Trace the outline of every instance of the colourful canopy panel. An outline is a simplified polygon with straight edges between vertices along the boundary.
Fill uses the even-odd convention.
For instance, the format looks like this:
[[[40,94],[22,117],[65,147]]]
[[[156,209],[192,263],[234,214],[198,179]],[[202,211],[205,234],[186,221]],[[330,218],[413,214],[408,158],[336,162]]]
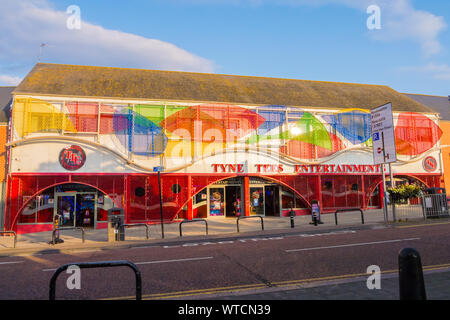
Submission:
[[[280,147],[279,151],[284,154],[288,155],[295,158],[311,160],[327,157],[343,149],[344,145],[341,139],[331,133],[329,135],[331,142],[332,146],[331,150],[307,142],[296,140],[291,140],[281,147]]]
[[[442,131],[436,123],[424,115],[412,112],[400,113],[395,129],[395,133],[396,149],[398,154],[403,155],[415,156],[425,152],[433,148],[440,139],[443,133]]]
[[[96,133],[98,129],[98,115],[99,109],[98,104],[88,103],[71,102],[66,104],[68,112],[68,116],[75,128],[79,132],[89,132]]]
[[[14,129],[19,137],[22,138],[32,133],[41,132],[66,131],[69,132],[77,132],[76,128],[67,116],[61,109],[61,106],[57,106],[47,102],[36,99],[28,98],[19,98],[15,100],[13,112]]]
[[[155,156],[163,153],[167,145],[168,137],[163,133],[162,128],[151,121],[135,112],[133,112],[131,108],[122,108],[114,113],[113,124],[115,134],[122,145],[129,151],[141,156]]]
[[[329,150],[332,150],[332,143],[328,132],[322,123],[310,113],[304,112],[302,117],[298,120],[286,130],[271,135],[255,136],[250,137],[247,141],[247,143],[255,143],[259,141],[270,140],[290,140],[301,141],[312,145],[316,145]]]
[[[181,106],[175,106],[153,105],[135,105],[134,108],[135,112],[153,122],[158,125],[166,118],[177,112],[182,110],[187,107]]]
[[[264,117],[265,122],[258,127],[258,135],[262,136],[266,134],[270,131],[275,128],[280,127],[285,123],[286,119],[286,111],[287,107],[283,106],[265,106],[262,108],[273,109],[271,110],[264,110],[258,111],[258,115]],[[281,111],[274,111],[278,109]]]
[[[235,106],[221,105],[200,105],[186,108],[173,114],[162,121],[161,126],[174,135],[181,136],[185,139],[188,137],[193,141],[204,142],[222,142],[229,141],[229,135],[237,139],[248,134],[256,129],[264,122],[264,118],[260,116],[251,110]]]
[[[360,144],[365,142],[371,138],[370,113],[362,110],[349,110],[341,113],[329,115],[322,115],[322,118],[331,125],[332,128],[342,135],[345,139],[349,140],[353,144]]]

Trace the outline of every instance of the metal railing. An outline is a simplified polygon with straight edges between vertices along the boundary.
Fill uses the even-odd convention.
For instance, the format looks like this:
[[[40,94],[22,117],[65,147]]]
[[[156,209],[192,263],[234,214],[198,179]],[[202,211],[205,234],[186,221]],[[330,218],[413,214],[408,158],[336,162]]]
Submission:
[[[85,241],[85,232],[84,228],[80,227],[61,227],[63,228],[58,228],[53,230],[52,235],[52,240],[51,242],[54,246],[56,243],[56,232],[68,230],[81,230],[82,236],[82,243],[86,242]]]
[[[362,209],[358,208],[352,208],[348,209],[340,209],[336,210],[334,214],[335,216],[335,224],[338,225],[338,222],[337,213],[342,212],[349,212],[358,211],[362,214],[361,215],[362,224],[365,224],[364,218],[364,214]]]
[[[264,230],[264,224],[263,217],[261,216],[239,216],[237,219],[236,223],[237,225],[237,232],[240,232],[239,225],[239,221],[242,219],[259,218],[261,219],[261,225],[263,232]]]
[[[427,194],[422,196],[422,201],[423,215],[424,219],[431,218],[436,218],[449,217],[448,201],[447,200],[446,194]]]
[[[146,238],[148,241],[149,237],[149,226],[147,224],[143,223],[139,223],[135,224],[126,224],[120,225],[126,228],[138,227],[143,226],[146,228]]]
[[[16,232],[12,231],[0,231],[0,235],[9,234],[13,234],[14,238],[14,248],[16,248],[17,239],[17,235]]]
[[[201,222],[205,222],[206,230],[206,235],[208,235],[208,223],[205,219],[195,218],[197,219],[187,220],[183,220],[179,225],[179,229],[180,237],[182,237],[182,225],[185,223]]]
[[[49,292],[49,300],[56,300],[56,281],[60,273],[66,270],[72,266],[76,266],[81,269],[94,268],[117,267],[126,266],[130,268],[134,271],[135,275],[136,283],[136,300],[142,300],[142,281],[141,274],[139,270],[136,265],[128,261],[124,260],[119,261],[99,262],[90,262],[74,263],[66,264],[58,268],[53,275],[50,281]]]

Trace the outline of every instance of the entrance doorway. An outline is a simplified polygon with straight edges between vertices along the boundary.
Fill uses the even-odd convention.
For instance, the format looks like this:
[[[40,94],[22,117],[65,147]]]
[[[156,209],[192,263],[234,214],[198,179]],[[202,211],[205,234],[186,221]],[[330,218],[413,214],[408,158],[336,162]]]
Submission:
[[[280,216],[280,203],[279,188],[278,184],[277,186],[269,185],[271,186],[265,186],[265,215],[268,216]]]
[[[226,217],[238,217],[241,213],[241,206],[242,208],[241,199],[241,187],[239,186],[226,186],[225,188],[226,192],[225,196],[226,202]]]
[[[97,207],[97,193],[89,192],[55,192],[56,204],[54,211],[54,216],[59,215],[61,218],[61,225],[65,227],[73,227],[94,228],[96,219]]]

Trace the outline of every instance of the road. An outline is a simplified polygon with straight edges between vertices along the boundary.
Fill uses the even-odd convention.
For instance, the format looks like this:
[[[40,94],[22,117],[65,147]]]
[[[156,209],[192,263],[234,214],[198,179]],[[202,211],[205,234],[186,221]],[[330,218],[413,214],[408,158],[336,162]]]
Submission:
[[[25,256],[0,258],[0,299],[13,300],[34,299],[48,299],[50,279],[56,269],[63,264],[80,262],[128,260],[136,264],[141,272],[143,281],[142,291],[144,299],[204,299],[213,294],[216,300],[231,294],[256,292],[270,288],[282,288],[309,282],[366,276],[367,266],[378,265],[383,273],[395,273],[398,269],[398,251],[405,247],[414,247],[420,252],[423,265],[429,268],[450,268],[450,223],[438,223],[433,225],[425,225],[353,230],[345,229],[332,232],[302,233],[279,236],[262,235],[254,238],[232,238],[220,241],[183,242],[166,246],[160,245],[122,249],[78,251],[70,254],[37,254]],[[135,293],[135,275],[127,266],[104,269],[81,269],[81,289],[68,290],[66,282],[71,275],[63,272],[58,279],[56,291],[57,299],[131,299]]]

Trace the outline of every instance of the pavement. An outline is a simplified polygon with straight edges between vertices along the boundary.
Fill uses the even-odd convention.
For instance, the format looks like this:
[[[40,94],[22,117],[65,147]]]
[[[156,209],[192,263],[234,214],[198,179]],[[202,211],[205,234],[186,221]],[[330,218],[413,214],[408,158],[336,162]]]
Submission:
[[[382,274],[380,282],[382,288],[369,290],[367,287],[367,276],[362,277],[358,277],[342,280],[322,281],[307,283],[288,289],[285,288],[281,289],[276,288],[248,294],[239,294],[216,297],[208,297],[208,299],[235,300],[250,300],[254,301],[269,300],[369,300],[399,300],[399,280],[397,272],[390,274]],[[450,268],[441,270],[424,270],[424,278],[427,300],[450,300]]]
[[[52,232],[43,232],[17,235],[15,249],[13,237],[6,235],[0,238],[0,257],[38,253],[56,253],[68,250],[78,250],[100,248],[110,249],[169,243],[191,240],[202,240],[235,237],[243,237],[272,234],[282,234],[296,232],[310,232],[326,230],[332,230],[351,227],[381,227],[385,226],[383,210],[367,210],[364,214],[364,225],[359,211],[353,211],[338,213],[338,225],[335,224],[335,214],[322,214],[321,219],[323,223],[316,226],[311,224],[311,216],[298,216],[294,218],[295,227],[291,228],[290,217],[263,217],[264,231],[261,223],[261,219],[254,217],[247,219],[240,219],[239,224],[239,233],[237,229],[237,222],[235,218],[211,217],[207,219],[208,234],[206,234],[206,225],[204,221],[198,221],[190,223],[182,223],[182,236],[180,236],[180,222],[164,223],[164,238],[162,238],[161,224],[149,224],[149,237],[147,241],[145,227],[138,227],[126,228],[125,235],[125,241],[108,242],[108,233],[107,229],[96,230],[92,229],[85,229],[84,242],[82,240],[82,234],[80,230],[64,230],[60,232],[60,238],[65,242],[54,245],[50,244],[52,237]],[[414,212],[410,210],[407,217],[398,215],[404,223],[415,222],[428,223],[433,221],[424,219],[420,212]],[[388,212],[391,221],[392,213]]]
[[[191,240],[200,240],[269,234],[281,234],[295,232],[326,230],[331,230],[351,227],[385,226],[383,210],[367,210],[364,214],[364,224],[363,226],[360,212],[351,211],[338,214],[338,225],[335,224],[335,214],[322,214],[321,219],[323,223],[317,226],[311,225],[311,216],[297,216],[294,220],[295,228],[291,228],[290,217],[263,217],[264,230],[262,230],[261,220],[256,216],[249,219],[240,219],[239,224],[239,233],[237,229],[237,222],[235,218],[211,217],[207,218],[208,234],[206,234],[206,224],[202,221],[182,224],[182,238],[180,234],[180,222],[164,223],[164,240],[162,236],[161,224],[149,224],[149,237],[147,241],[145,227],[126,228],[125,235],[125,241],[115,242],[108,242],[107,229],[96,230],[90,229],[85,229],[84,243],[82,239],[82,234],[80,230],[65,230],[60,232],[60,237],[64,243],[54,245],[50,244],[52,237],[52,232],[45,232],[17,235],[16,247],[14,249],[14,241],[12,236],[0,237],[0,257],[38,253],[57,253],[66,250],[78,250],[98,248],[123,248],[146,245],[151,245]],[[420,221],[426,223],[421,213],[410,210],[408,217],[408,222]],[[403,216],[403,221],[407,220]]]

